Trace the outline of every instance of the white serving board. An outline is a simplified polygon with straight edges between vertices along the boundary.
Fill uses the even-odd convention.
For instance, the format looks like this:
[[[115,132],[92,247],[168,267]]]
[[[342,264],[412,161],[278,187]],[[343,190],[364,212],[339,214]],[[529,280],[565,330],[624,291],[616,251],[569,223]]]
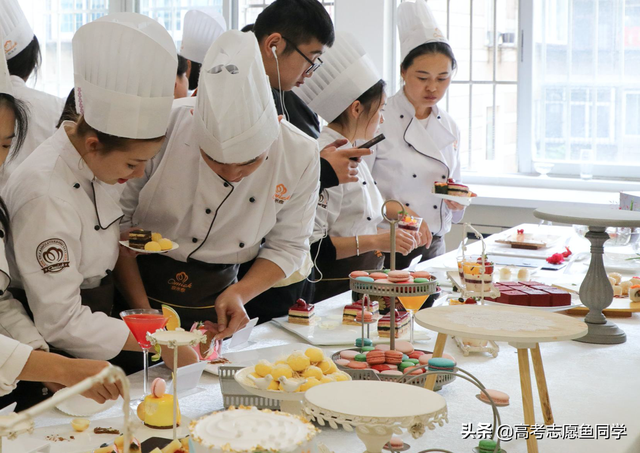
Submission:
[[[470,206],[472,202],[473,198],[478,198],[476,197],[471,197],[455,196],[443,194],[441,194],[433,192],[432,195],[438,198],[455,202],[466,207]]]
[[[294,343],[290,344],[264,348],[239,351],[224,353],[223,357],[229,360],[231,363],[223,364],[210,364],[205,367],[205,371],[218,376],[218,370],[221,365],[239,366],[246,367],[255,365],[258,361],[262,359],[274,362],[282,356],[287,356],[296,350],[306,350],[310,345],[306,343]]]

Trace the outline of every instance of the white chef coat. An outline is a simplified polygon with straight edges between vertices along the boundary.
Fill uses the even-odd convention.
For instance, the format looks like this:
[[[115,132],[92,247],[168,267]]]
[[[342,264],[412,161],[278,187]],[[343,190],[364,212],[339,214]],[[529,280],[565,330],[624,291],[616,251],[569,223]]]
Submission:
[[[15,157],[0,168],[0,188],[5,185],[11,173],[41,144],[55,133],[57,124],[64,108],[65,103],[65,99],[57,97],[41,91],[28,87],[23,79],[17,76],[12,75],[11,78],[13,93],[14,97],[24,102],[28,109],[28,132],[24,143],[18,154]]]
[[[445,182],[450,178],[459,181],[461,176],[459,153],[460,130],[449,114],[437,106],[432,107],[432,112],[426,127],[415,116],[415,109],[405,95],[402,87],[397,94],[388,99],[385,109],[385,120],[379,130],[387,138],[378,144],[373,155],[365,158],[383,198],[387,200],[394,199],[409,207],[426,221],[433,235],[442,236],[450,231],[452,222],[457,224],[462,218],[465,211],[451,211],[442,200],[432,194],[434,182]]]
[[[92,313],[89,307],[81,305],[80,289],[95,288],[114,267],[118,257],[119,220],[122,216],[114,187],[97,180],[69,140],[63,124],[59,130],[32,153],[10,177],[3,195],[9,209],[12,231],[7,254],[13,280],[12,285],[24,289],[37,327],[48,343],[77,357],[107,360],[116,356],[122,350],[130,331],[123,321],[98,312]]]
[[[384,202],[366,163],[361,163],[358,167],[358,181],[339,185],[322,191],[317,208],[312,243],[324,236],[345,237],[376,234],[378,225],[383,221],[381,209]],[[339,139],[346,139],[340,133],[328,127],[324,127],[318,139],[320,149]],[[351,148],[352,144],[348,142],[341,148]]]
[[[229,183],[216,174],[205,162],[195,141],[193,113],[191,107],[180,107],[173,110],[170,120],[165,144],[159,154],[148,163],[143,178],[129,181],[120,201],[125,215],[120,226],[124,230],[136,225],[159,233],[178,243],[181,247],[166,254],[175,260],[186,262],[188,258],[207,263],[234,264],[247,262],[257,257],[269,260],[278,265],[287,277],[300,268],[309,249],[309,238],[312,232],[319,187],[319,164],[317,143],[285,120],[280,123],[280,135],[269,150],[268,157],[252,175],[237,183]]]

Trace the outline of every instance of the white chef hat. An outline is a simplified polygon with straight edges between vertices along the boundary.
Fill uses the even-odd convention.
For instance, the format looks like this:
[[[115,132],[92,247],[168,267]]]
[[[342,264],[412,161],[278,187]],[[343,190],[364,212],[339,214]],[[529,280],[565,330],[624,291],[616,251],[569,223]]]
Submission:
[[[185,58],[198,63],[203,63],[206,54],[212,43],[223,33],[228,29],[224,17],[212,8],[202,8],[188,11],[184,17],[183,35],[180,52],[180,55]]]
[[[308,78],[302,86],[292,89],[312,110],[328,122],[333,121],[364,93],[380,80],[380,76],[372,61],[366,54],[364,49],[352,34],[344,32],[337,32],[335,44],[322,55],[323,65],[318,68],[311,78]]]
[[[12,84],[6,60],[4,53],[0,52],[1,56],[0,57],[0,94],[8,94],[13,96]],[[2,38],[1,34],[0,38]]]
[[[84,115],[87,123],[98,131],[123,138],[142,139],[156,138],[165,135],[172,104],[177,64],[177,56],[173,40],[166,30],[157,22],[144,15],[133,13],[117,13],[102,17],[81,27],[74,36],[72,41],[77,111]]]
[[[24,49],[33,39],[34,33],[28,21],[17,0],[0,0],[0,36],[4,36],[3,45],[7,60],[11,59]]]
[[[196,138],[201,149],[214,160],[226,164],[246,162],[255,158],[267,150],[279,135],[279,124],[272,93],[256,38],[252,33],[245,33],[235,30],[231,30],[221,35],[208,50],[201,70],[194,114]]]
[[[421,45],[432,42],[443,42],[448,44],[448,42],[438,25],[430,8],[427,4],[426,0],[416,0],[415,3],[405,1],[398,6],[398,29],[400,38],[401,56],[402,62],[411,51]]]

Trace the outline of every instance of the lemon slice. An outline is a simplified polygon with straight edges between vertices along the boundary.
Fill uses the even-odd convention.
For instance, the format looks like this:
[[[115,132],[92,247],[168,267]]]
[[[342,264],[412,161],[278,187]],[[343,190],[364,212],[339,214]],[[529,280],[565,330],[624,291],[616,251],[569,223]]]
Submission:
[[[168,319],[168,321],[165,328],[169,331],[175,330],[181,326],[180,318],[177,312],[172,308],[166,305],[162,305],[162,312],[164,317]]]

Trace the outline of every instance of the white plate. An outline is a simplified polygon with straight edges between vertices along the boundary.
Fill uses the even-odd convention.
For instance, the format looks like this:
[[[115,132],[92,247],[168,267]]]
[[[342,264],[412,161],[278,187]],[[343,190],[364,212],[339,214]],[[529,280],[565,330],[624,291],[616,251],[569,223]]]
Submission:
[[[179,244],[175,242],[171,241],[173,245],[171,249],[162,251],[148,251],[141,249],[134,248],[129,246],[129,241],[127,240],[125,241],[119,241],[119,243],[129,249],[138,253],[145,254],[162,254],[175,250],[179,248]]]
[[[57,409],[66,414],[76,417],[87,417],[104,411],[112,407],[117,403],[122,405],[122,399],[112,400],[107,401],[103,404],[100,404],[91,399],[84,397],[81,395],[75,395],[55,406]],[[62,388],[58,393],[62,394],[66,393],[69,389]]]
[[[210,364],[205,367],[205,371],[215,375],[219,375],[219,366],[226,365],[247,367],[255,364],[262,359],[274,362],[281,357],[285,357],[295,350],[305,350],[311,345],[304,343],[295,343],[285,345],[263,348],[224,353],[224,358],[228,359],[231,363],[223,364]]]
[[[464,206],[470,206],[473,198],[477,198],[475,197],[470,197],[454,196],[436,193],[434,192],[431,194],[437,198],[456,202]]]
[[[538,311],[557,312],[564,311],[583,306],[581,303],[573,301],[571,305],[566,306],[548,307],[523,306],[522,308],[532,309]],[[490,301],[485,301],[486,305],[507,306],[513,306],[513,305]],[[572,300],[575,298],[572,294]]]

